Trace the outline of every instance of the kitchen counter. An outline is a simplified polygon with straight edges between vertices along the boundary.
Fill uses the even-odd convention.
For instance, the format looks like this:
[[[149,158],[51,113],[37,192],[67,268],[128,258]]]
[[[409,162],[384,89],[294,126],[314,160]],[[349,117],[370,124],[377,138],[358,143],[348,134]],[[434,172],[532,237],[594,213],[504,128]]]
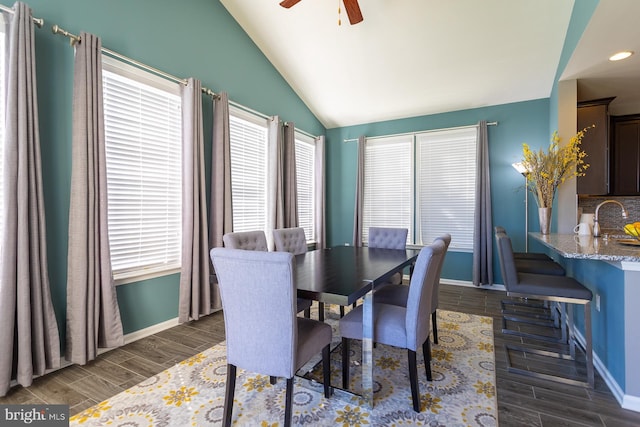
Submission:
[[[544,245],[559,253],[563,258],[599,260],[617,263],[622,263],[626,266],[630,263],[640,262],[640,240],[636,246],[621,243],[620,240],[634,241],[630,236],[621,236],[623,235],[605,237],[581,236],[574,234],[555,234],[543,235],[539,233],[529,233],[529,235]]]
[[[623,235],[610,235],[606,237],[580,236],[572,234],[551,234],[529,233],[535,252],[541,246],[553,252],[558,262],[562,263],[568,275],[574,278],[594,293],[591,306],[593,327],[594,361],[596,368],[623,407],[640,413],[640,365],[637,358],[640,353],[640,310],[637,305],[640,301],[640,246],[631,246],[620,243],[621,239],[632,239]],[[579,330],[575,333],[584,345],[584,338]],[[579,318],[579,310],[573,313]],[[584,332],[584,325],[580,325],[580,329]]]

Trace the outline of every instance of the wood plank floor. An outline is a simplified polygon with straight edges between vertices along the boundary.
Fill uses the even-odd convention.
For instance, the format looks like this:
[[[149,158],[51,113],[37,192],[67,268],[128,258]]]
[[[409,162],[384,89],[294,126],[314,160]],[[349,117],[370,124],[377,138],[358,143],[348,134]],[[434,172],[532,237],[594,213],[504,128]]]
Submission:
[[[500,426],[616,426],[640,426],[640,413],[626,410],[621,408],[601,378],[596,373],[596,386],[594,390],[542,380],[508,372],[504,343],[523,344],[537,348],[542,342],[520,338],[502,333],[501,301],[506,298],[504,292],[460,286],[440,285],[440,309],[451,310],[494,317],[497,392]],[[70,413],[74,414],[126,389],[184,359],[224,340],[223,314],[216,313],[196,321],[175,327],[103,354],[85,366],[70,366],[35,380],[29,388],[14,387],[5,398],[0,398],[0,404],[16,403],[21,404],[45,403],[70,405]],[[560,363],[556,360],[531,362],[535,367],[585,377],[584,356],[579,350],[576,362]],[[518,353],[510,355],[513,364],[523,363],[524,359]],[[552,335],[546,328],[533,327],[528,331]]]

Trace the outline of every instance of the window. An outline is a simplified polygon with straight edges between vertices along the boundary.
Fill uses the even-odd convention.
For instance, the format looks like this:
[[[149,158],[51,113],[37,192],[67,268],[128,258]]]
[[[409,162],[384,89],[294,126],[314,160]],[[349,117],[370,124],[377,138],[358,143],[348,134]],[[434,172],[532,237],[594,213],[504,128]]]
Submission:
[[[107,166],[108,206],[108,221],[112,268],[115,279],[120,283],[144,277],[151,277],[176,272],[181,266],[182,155],[182,122],[180,85],[108,57],[103,57],[103,88]]]
[[[298,214],[299,226],[303,228],[305,232],[306,241],[309,243],[316,242],[314,213],[315,211],[314,192],[315,170],[315,141],[311,138],[296,131],[295,151],[296,161],[296,175]]]
[[[451,248],[473,250],[473,242],[475,203],[476,162],[477,128],[475,126],[462,128],[429,132],[416,135],[418,173],[416,177],[418,213],[418,244],[429,244],[435,238],[445,232],[452,234]]]
[[[432,242],[434,238],[445,232],[452,234],[451,249],[472,250],[475,196],[477,127],[466,127],[433,131],[393,137],[367,138],[365,148],[365,173],[363,215],[363,241],[368,242],[368,226],[378,226],[408,228],[408,244],[424,245]]]
[[[230,146],[233,218],[233,231],[266,230],[267,200],[267,157],[268,130],[266,120],[236,108],[230,108]]]
[[[269,161],[269,143],[267,119],[234,106],[230,107],[230,145],[233,216],[233,231],[268,230],[267,214],[271,202],[268,188],[269,178],[275,176],[275,170]],[[299,224],[305,231],[305,236],[308,242],[315,242],[314,203],[315,187],[314,183],[315,169],[315,140],[296,131],[295,141],[296,157],[296,170]]]
[[[365,144],[364,193],[363,200],[363,241],[368,243],[368,227],[375,226],[401,228],[408,228],[408,243],[412,243],[413,229],[413,144],[413,136],[368,138]]]

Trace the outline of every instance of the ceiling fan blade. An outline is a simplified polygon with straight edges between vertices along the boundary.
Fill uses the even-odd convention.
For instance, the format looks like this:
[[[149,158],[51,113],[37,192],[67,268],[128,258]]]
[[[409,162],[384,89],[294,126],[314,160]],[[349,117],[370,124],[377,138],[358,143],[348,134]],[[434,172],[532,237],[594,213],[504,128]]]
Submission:
[[[302,0],[284,0],[280,2],[280,6],[284,7],[285,8],[289,8],[293,6]]]
[[[344,4],[350,23],[353,25],[363,21],[363,17],[360,9],[358,4],[358,0],[343,0]]]

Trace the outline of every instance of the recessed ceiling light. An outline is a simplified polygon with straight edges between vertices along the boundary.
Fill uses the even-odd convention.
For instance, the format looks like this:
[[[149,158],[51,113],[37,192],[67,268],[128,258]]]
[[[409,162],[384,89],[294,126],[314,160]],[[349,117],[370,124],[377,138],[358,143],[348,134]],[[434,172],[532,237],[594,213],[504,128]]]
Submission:
[[[633,52],[631,51],[622,51],[616,53],[610,57],[609,58],[610,61],[616,61],[625,59],[633,55]]]

